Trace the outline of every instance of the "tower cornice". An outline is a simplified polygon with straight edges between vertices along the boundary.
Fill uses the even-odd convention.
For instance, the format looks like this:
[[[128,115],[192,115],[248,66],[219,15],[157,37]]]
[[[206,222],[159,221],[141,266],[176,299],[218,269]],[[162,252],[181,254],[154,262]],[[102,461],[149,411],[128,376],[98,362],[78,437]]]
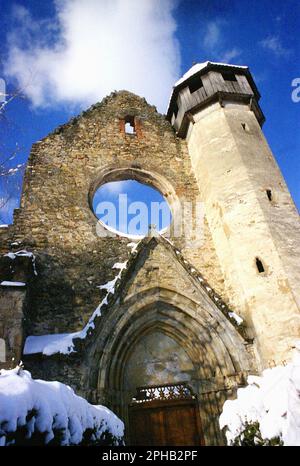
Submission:
[[[181,137],[185,137],[191,116],[194,113],[216,101],[222,102],[227,101],[241,102],[250,106],[250,109],[254,111],[256,118],[261,126],[265,120],[263,113],[258,103],[260,98],[260,94],[250,72],[249,67],[245,66],[222,64],[222,63],[209,62],[199,63],[192,66],[175,84],[173,88],[167,112],[167,117],[177,133]]]

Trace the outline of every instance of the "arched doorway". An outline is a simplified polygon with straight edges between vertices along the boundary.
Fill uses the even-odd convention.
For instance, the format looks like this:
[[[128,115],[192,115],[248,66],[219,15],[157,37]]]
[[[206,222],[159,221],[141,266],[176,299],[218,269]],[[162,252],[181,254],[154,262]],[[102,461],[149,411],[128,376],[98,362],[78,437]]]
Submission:
[[[127,360],[123,384],[129,400],[128,411],[128,432],[127,439],[130,444],[139,445],[198,445],[204,443],[201,427],[198,400],[191,387],[197,383],[197,376],[193,362],[187,353],[178,341],[160,329],[155,328],[143,334],[133,346]]]
[[[190,299],[173,291],[155,288],[136,295],[132,295],[124,302],[109,313],[102,335],[106,342],[99,355],[98,364],[97,389],[99,402],[106,404],[120,416],[125,423],[127,436],[126,441],[130,443],[129,409],[139,387],[149,388],[154,385],[174,385],[183,381],[190,387],[195,397],[194,403],[197,407],[202,427],[205,444],[212,445],[221,445],[224,440],[218,425],[218,418],[224,402],[229,396],[233,396],[237,386],[243,383],[244,371],[249,371],[250,359],[245,347],[245,342],[224,315],[218,309],[207,311],[197,303]],[[130,365],[135,365],[135,376],[131,370]],[[178,356],[176,360],[172,357],[172,351]],[[198,437],[199,443],[203,442],[202,438]],[[144,370],[141,369],[144,360]]]

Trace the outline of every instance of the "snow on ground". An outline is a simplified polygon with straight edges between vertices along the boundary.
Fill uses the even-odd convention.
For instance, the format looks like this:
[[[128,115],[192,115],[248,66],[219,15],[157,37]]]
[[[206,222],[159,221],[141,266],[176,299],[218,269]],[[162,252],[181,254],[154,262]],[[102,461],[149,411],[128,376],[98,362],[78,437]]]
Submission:
[[[99,439],[105,431],[109,432],[121,442],[124,432],[124,426],[122,422],[114,413],[104,406],[91,405],[83,398],[76,395],[70,387],[59,382],[50,382],[32,379],[29,372],[18,367],[13,370],[0,370],[0,446],[8,445],[7,434],[16,431],[18,427],[26,425],[28,438],[35,432],[45,433],[45,443],[49,443],[54,437],[54,429],[62,430],[62,445],[78,444],[82,441],[84,432],[88,429],[95,429],[95,439]],[[25,417],[34,410],[36,414],[29,420]]]
[[[294,359],[290,363],[285,366],[277,366],[263,371],[261,376],[248,376],[248,386],[237,390],[237,398],[234,400],[228,400],[224,403],[223,410],[219,420],[221,429],[227,427],[226,435],[228,444],[232,444],[234,440],[244,429],[246,422],[250,423],[259,422],[260,430],[263,439],[271,439],[275,437],[280,437],[285,445],[290,446],[300,446],[300,342],[296,347]]]

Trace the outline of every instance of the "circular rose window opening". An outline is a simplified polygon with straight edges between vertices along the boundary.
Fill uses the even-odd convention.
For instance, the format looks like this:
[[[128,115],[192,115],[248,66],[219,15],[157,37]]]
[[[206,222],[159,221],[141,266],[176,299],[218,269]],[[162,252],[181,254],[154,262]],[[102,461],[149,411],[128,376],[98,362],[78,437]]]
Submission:
[[[168,204],[164,197],[155,189],[147,185],[134,180],[123,180],[119,181],[108,182],[100,186],[96,191],[93,198],[93,209],[96,216],[106,228],[119,234],[131,237],[142,236],[147,236],[150,226],[161,233],[169,227],[172,219],[172,215]]]

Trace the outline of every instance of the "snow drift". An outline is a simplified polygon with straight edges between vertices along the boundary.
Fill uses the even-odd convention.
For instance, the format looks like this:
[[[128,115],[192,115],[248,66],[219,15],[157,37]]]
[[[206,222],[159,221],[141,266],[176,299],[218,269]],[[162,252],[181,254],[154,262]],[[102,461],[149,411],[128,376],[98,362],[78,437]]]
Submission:
[[[300,343],[297,343],[295,355],[291,363],[284,366],[279,366],[264,370],[261,376],[248,376],[248,387],[237,389],[237,398],[234,400],[228,400],[224,403],[223,410],[219,420],[220,428],[227,428],[226,432],[227,444],[232,445],[238,436],[243,437],[246,426],[257,424],[259,427],[259,437],[266,440],[277,439],[285,445],[290,446],[300,446]]]
[[[17,366],[14,370],[0,370],[0,446],[19,444],[38,444],[73,445],[83,444],[110,445],[118,445],[123,443],[124,426],[122,422],[112,411],[101,405],[97,406],[89,404],[85,399],[76,395],[70,387],[59,382],[50,382],[32,379],[30,373]]]

